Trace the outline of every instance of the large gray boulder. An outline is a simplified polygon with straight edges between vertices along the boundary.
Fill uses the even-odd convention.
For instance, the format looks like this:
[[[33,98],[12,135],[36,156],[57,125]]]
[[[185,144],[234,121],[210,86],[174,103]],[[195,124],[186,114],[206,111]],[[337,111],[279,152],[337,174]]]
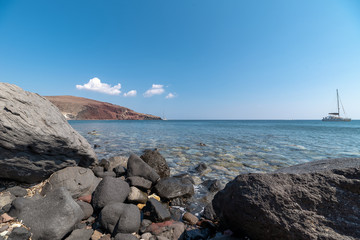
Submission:
[[[87,141],[70,126],[64,117],[59,111],[51,102],[37,94],[25,91],[15,85],[4,83],[0,83],[0,170],[0,178],[2,178],[31,183],[38,182],[47,178],[54,172],[69,166],[78,166],[88,167],[97,161],[95,153]]]
[[[165,159],[159,152],[157,149],[152,150],[150,149],[146,149],[142,155],[139,157],[157,172],[161,178],[170,177],[170,169]]]
[[[323,161],[313,162],[279,170],[277,173],[259,174],[244,174],[240,175],[226,185],[225,189],[217,193],[212,203],[215,211],[223,224],[237,233],[244,233],[252,239],[354,239],[360,239],[360,159],[335,159]]]
[[[43,198],[37,199],[18,198],[13,201],[12,208],[9,213],[10,216],[17,217],[19,221],[23,221],[24,224],[31,229],[32,237],[33,240],[49,239],[56,240],[62,239],[67,233],[71,232],[76,224],[83,218],[84,214],[80,207],[72,198],[69,192],[64,188],[58,188],[51,192]]]
[[[142,177],[152,182],[153,183],[157,182],[160,178],[160,177],[156,171],[150,166],[141,159],[141,158],[134,154],[131,154],[128,160],[127,165],[128,177],[130,177],[137,176]]]
[[[155,186],[154,188],[156,193],[162,198],[169,200],[180,197],[186,198],[190,197],[195,194],[194,193],[194,187],[190,179],[188,178],[168,177],[169,178],[164,178],[159,181]]]
[[[99,184],[95,190],[92,197],[92,206],[93,206],[95,210],[100,210],[107,205],[113,202],[117,202],[121,203],[125,201],[128,196],[130,192],[130,188],[128,183],[119,178],[107,177],[105,177]]]
[[[45,195],[52,190],[57,188],[62,187],[66,188],[71,194],[73,198],[77,198],[82,196],[91,195],[95,190],[101,179],[96,177],[91,169],[79,167],[68,167],[52,174],[43,188],[41,192],[42,195]]]
[[[113,202],[113,203],[106,205],[102,210],[100,214],[100,222],[102,226],[114,236],[119,233],[131,233],[135,232],[139,229],[141,220],[139,208],[135,205],[131,204],[126,204],[117,202]]]

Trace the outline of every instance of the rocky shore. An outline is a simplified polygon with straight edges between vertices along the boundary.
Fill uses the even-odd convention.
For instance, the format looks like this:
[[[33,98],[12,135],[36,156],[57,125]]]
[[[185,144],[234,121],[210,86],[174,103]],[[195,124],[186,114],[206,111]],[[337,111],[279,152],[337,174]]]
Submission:
[[[167,240],[184,239],[188,240],[207,239],[360,239],[360,159],[336,159],[319,161],[282,169],[272,173],[257,173],[241,174],[224,186],[216,179],[204,181],[202,177],[207,175],[209,167],[204,163],[189,169],[189,173],[172,176],[166,160],[158,150],[144,150],[142,155],[119,156],[98,160],[93,150],[84,138],[74,131],[54,105],[44,98],[36,94],[27,92],[13,85],[0,83],[0,210],[0,240],[36,240],[45,239],[60,240],[135,239]],[[202,199],[195,198],[196,193],[201,188],[204,192]]]

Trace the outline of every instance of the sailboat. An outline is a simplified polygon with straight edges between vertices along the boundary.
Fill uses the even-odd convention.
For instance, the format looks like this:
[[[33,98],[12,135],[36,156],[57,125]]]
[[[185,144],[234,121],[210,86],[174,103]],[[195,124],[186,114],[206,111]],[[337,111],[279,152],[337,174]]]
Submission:
[[[337,96],[337,110],[338,110],[337,112],[329,113],[328,113],[329,115],[325,117],[323,117],[322,121],[344,121],[348,122],[351,121],[351,118],[341,117],[340,115],[340,111],[339,98],[338,89],[336,90]],[[342,108],[345,114],[345,112],[343,106],[342,107]]]

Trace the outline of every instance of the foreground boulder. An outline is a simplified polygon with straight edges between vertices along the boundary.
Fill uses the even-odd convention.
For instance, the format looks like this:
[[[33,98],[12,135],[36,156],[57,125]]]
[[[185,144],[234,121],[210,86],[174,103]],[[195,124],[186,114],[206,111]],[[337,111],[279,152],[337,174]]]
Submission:
[[[9,214],[10,216],[17,217],[19,221],[23,221],[24,224],[31,229],[32,237],[33,240],[42,239],[47,239],[60,240],[68,233],[72,231],[74,226],[83,218],[84,214],[80,207],[72,198],[69,192],[64,188],[59,188],[52,191],[43,198],[36,200],[21,198],[17,198],[12,204],[12,208]]]
[[[71,127],[63,116],[55,106],[46,99],[37,94],[25,91],[14,85],[4,83],[0,83],[0,170],[0,178],[2,178],[31,183],[38,182],[45,179],[54,172],[69,166],[78,166],[88,167],[97,161],[95,153],[87,141]]]
[[[71,194],[73,198],[77,198],[82,196],[91,195],[94,191],[101,180],[95,176],[92,170],[86,168],[78,167],[68,167],[57,172],[51,175],[47,182],[43,188],[41,194],[45,195],[52,190],[57,188],[62,187],[66,188]]]
[[[216,195],[213,201],[214,210],[224,225],[231,228],[235,233],[248,235],[251,239],[352,239],[360,239],[360,159],[335,159],[331,160],[314,162],[283,169],[276,173],[262,174],[243,174],[227,184],[225,188]]]

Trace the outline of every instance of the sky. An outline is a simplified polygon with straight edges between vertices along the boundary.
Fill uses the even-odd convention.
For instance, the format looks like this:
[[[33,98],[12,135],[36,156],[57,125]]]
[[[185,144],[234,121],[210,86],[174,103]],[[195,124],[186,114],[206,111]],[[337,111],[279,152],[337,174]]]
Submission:
[[[0,81],[15,84],[26,90],[46,96],[59,95],[71,95],[103,101],[127,107],[139,112],[152,114],[170,119],[319,119],[336,110],[336,89],[338,89],[348,117],[360,120],[360,1],[340,0],[192,0],[171,1],[167,0],[135,0],[77,1],[0,0]]]

